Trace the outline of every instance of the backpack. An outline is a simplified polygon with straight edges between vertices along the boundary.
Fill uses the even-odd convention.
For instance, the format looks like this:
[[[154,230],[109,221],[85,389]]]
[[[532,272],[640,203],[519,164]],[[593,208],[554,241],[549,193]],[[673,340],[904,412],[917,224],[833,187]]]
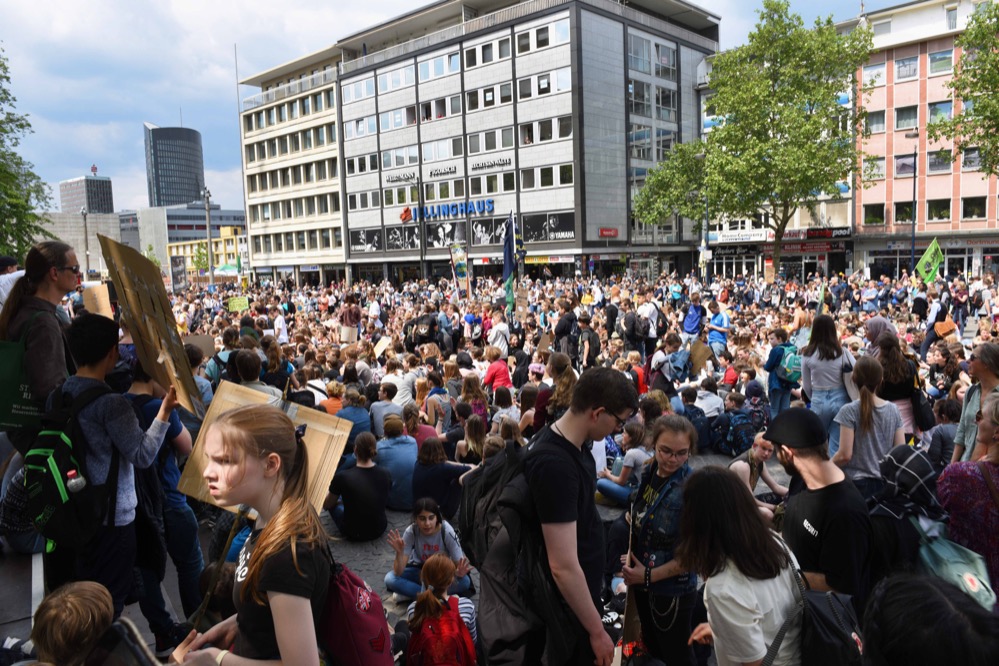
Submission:
[[[654,305],[657,315],[655,326],[655,336],[658,338],[665,336],[668,330],[668,322],[663,312],[658,306]]]
[[[637,336],[642,339],[649,337],[650,329],[651,331],[651,323],[648,318],[642,315],[636,315],[636,321],[635,332]]]
[[[757,432],[749,413],[739,410],[730,413],[728,433],[716,443],[720,453],[727,454],[734,457],[739,455],[751,448]]]
[[[457,596],[450,596],[438,618],[425,617],[421,623],[419,630],[411,634],[407,649],[407,664],[414,666],[463,666],[476,664],[476,652],[470,634],[459,613]]]
[[[217,390],[219,384],[223,381],[229,381],[235,383],[241,383],[236,364],[236,357],[239,350],[230,350],[225,362],[221,359],[220,352],[215,353],[212,358],[216,365],[220,370],[218,381],[212,383],[213,390]]]
[[[337,666],[392,666],[394,662],[391,646],[391,638],[381,599],[366,582],[345,566],[334,561],[330,553],[326,551],[332,567],[326,598],[319,620],[317,636],[327,663]]]
[[[26,426],[33,427],[37,425],[44,412],[43,405],[32,399],[30,385],[26,368],[26,343],[32,324],[44,312],[37,312],[24,326],[20,339],[16,341],[0,341],[0,431],[19,429]]]
[[[85,476],[88,446],[78,419],[79,412],[90,403],[111,391],[105,384],[87,390],[75,398],[59,390],[53,397],[54,407],[42,416],[40,432],[25,454],[25,485],[28,495],[26,510],[38,531],[47,539],[46,549],[49,553],[62,543],[78,546],[87,542],[96,534],[106,516],[110,516],[109,525],[114,526],[120,453],[113,447],[106,484],[97,485]],[[66,483],[71,473],[87,482],[83,488],[73,492]]]
[[[697,434],[698,450],[704,450],[710,447],[712,442],[712,432],[710,422],[702,409],[693,404],[685,404],[683,416],[689,420],[694,427]]]
[[[778,378],[785,382],[793,384],[799,382],[801,378],[801,357],[797,350],[791,346],[784,346],[782,358],[775,371]]]
[[[765,430],[770,424],[770,411],[768,402],[762,397],[754,397],[747,400],[748,408],[753,425],[757,432]]]
[[[498,516],[489,514],[495,512],[495,505],[500,493],[513,476],[520,472],[521,455],[514,442],[508,442],[502,455],[493,456],[474,470],[464,479],[456,525],[460,544],[465,555],[474,567],[480,568],[490,545],[501,526]]]
[[[977,290],[971,295],[970,302],[971,307],[976,311],[981,309],[984,305],[984,301],[981,290]]]

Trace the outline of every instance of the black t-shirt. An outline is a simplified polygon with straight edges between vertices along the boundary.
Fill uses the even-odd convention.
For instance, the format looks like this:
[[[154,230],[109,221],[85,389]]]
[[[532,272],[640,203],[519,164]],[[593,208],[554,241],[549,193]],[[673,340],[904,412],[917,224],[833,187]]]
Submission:
[[[586,328],[580,333],[579,351],[582,355],[585,344],[589,340],[589,353],[586,359],[586,363],[587,367],[594,366],[598,355],[600,351],[600,340],[598,335],[592,328]]]
[[[445,438],[442,442],[448,459],[452,461],[456,459],[456,449],[458,442],[465,438],[464,428],[460,425],[455,425],[446,433]],[[455,420],[458,418],[455,416]]]
[[[392,481],[390,473],[382,467],[361,468],[355,467],[338,471],[331,482],[330,492],[342,497],[344,505],[344,537],[354,541],[369,541],[380,537],[387,527],[386,508]]]
[[[462,466],[443,462],[432,465],[423,465],[419,463],[415,464],[412,480],[414,500],[425,497],[433,497],[438,503],[446,519],[450,520],[457,512],[461,496],[461,487],[456,480],[469,469]]]
[[[327,593],[330,576],[330,561],[318,544],[310,545],[299,540],[296,548],[298,569],[293,559],[290,544],[264,561],[257,587],[261,594],[267,592],[282,593],[310,599],[314,623],[318,632],[318,625]],[[233,589],[233,599],[237,612],[238,631],[233,652],[239,656],[257,660],[280,659],[280,652],[276,637],[272,613],[266,598],[263,605],[257,603],[249,591],[245,600],[241,600],[241,591],[246,578],[249,560],[261,531],[256,529],[246,541],[240,553]]]
[[[535,438],[525,462],[525,473],[541,524],[576,522],[577,554],[591,596],[597,604],[602,584],[602,571],[605,557],[604,530],[595,504],[596,478],[595,462],[587,445],[581,450],[547,426]]]
[[[852,482],[845,480],[817,490],[804,489],[788,501],[782,536],[795,555],[802,571],[825,574],[828,583],[835,591],[853,595],[855,607],[862,609],[867,596],[871,531],[871,525],[865,501]]]

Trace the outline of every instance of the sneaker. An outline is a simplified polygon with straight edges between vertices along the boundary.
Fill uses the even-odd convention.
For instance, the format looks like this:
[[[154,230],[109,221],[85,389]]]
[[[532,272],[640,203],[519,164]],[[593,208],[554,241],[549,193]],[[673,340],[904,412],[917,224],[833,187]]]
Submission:
[[[175,623],[170,629],[163,633],[155,633],[155,655],[158,659],[162,659],[170,657],[176,647],[187,638],[193,628],[189,623]]]

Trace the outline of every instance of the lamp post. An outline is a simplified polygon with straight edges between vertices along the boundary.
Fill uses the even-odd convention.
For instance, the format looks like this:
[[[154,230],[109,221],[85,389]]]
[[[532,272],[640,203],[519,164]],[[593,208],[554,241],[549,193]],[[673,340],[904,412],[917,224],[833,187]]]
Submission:
[[[709,204],[707,192],[704,192],[705,210],[705,215],[702,233],[702,251],[704,258],[704,274],[703,278],[705,286],[708,282],[709,278],[709,265],[708,242],[709,238],[708,234],[709,220]]]
[[[85,279],[89,279],[90,267],[89,237],[87,220],[88,212],[86,205],[80,208],[80,213],[83,219],[84,236],[85,246]]]
[[[912,207],[911,214],[912,218],[911,239],[910,270],[910,278],[915,275],[916,258],[915,260],[916,236],[917,212],[917,199],[918,153],[917,155],[919,134],[918,129],[904,134],[905,138],[910,139],[917,139],[913,146],[913,177],[912,200]]]
[[[206,185],[202,191],[205,208],[207,243],[208,275],[210,285],[214,285],[213,266],[213,253],[211,228],[210,207],[210,200],[211,194]]]

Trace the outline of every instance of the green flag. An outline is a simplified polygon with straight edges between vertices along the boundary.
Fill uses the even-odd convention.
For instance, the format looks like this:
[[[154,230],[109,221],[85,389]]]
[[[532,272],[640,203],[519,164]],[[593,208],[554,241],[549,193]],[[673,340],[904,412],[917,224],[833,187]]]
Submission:
[[[944,258],[943,252],[940,248],[936,238],[934,238],[930,245],[919,260],[916,267],[917,271],[924,282],[929,283],[936,277],[938,269]]]

